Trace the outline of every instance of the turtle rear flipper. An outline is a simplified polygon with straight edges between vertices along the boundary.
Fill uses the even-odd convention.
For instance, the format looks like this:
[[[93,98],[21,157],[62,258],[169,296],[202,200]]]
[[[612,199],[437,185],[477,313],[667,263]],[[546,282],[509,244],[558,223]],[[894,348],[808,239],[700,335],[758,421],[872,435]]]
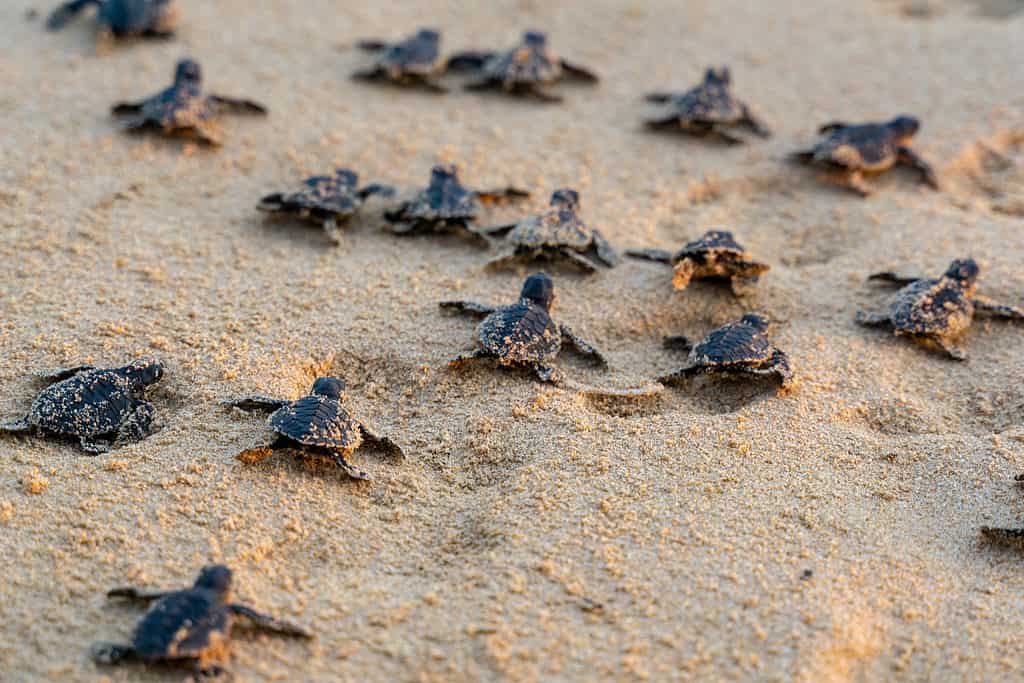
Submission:
[[[99,0],[71,0],[59,6],[49,16],[46,23],[46,28],[52,31],[59,30],[65,26],[86,8],[91,5],[100,5]]]
[[[976,296],[971,300],[977,311],[981,311],[989,314],[1009,319],[1024,320],[1024,309],[1010,305],[1001,304],[983,296]]]
[[[25,418],[12,422],[0,423],[0,433],[17,434],[28,433],[34,431],[34,427]]]
[[[122,422],[115,439],[114,444],[119,445],[141,441],[151,434],[156,411],[152,404],[141,400],[135,407],[134,412]]]
[[[925,160],[914,150],[907,146],[901,146],[898,150],[898,158],[900,162],[916,170],[920,173],[923,182],[930,187],[937,190],[940,189],[938,178],[932,166]]]
[[[308,639],[313,637],[312,633],[298,625],[260,613],[247,606],[239,604],[227,604],[227,609],[233,614],[246,620],[252,625],[262,630],[279,635]]]

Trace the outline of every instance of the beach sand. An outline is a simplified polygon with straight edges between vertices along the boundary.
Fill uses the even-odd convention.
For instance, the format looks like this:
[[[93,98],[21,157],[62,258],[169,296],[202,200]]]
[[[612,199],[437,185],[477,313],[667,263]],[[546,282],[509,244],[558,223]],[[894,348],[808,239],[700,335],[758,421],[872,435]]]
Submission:
[[[494,2],[472,10],[457,2],[355,3],[186,0],[177,40],[123,45],[98,58],[90,20],[48,34],[41,25],[50,6],[14,0],[0,6],[2,144],[0,235],[0,420],[21,417],[38,389],[30,373],[68,364],[116,365],[143,354],[165,359],[168,374],[153,394],[162,429],[141,443],[93,458],[64,443],[32,437],[0,439],[1,677],[4,681],[178,681],[186,675],[135,666],[100,670],[87,657],[92,641],[127,639],[142,610],[106,602],[104,592],[115,585],[188,586],[206,562],[227,562],[236,572],[238,599],[316,630],[310,643],[239,634],[230,666],[242,681],[998,680],[1013,677],[1024,663],[1021,555],[981,544],[978,527],[1020,525],[1024,501],[1012,478],[1024,470],[1024,325],[979,319],[964,341],[971,360],[958,364],[852,320],[857,309],[881,307],[889,291],[864,283],[868,273],[889,268],[938,274],[954,257],[972,255],[982,263],[981,293],[1019,305],[1024,301],[1024,16],[1010,2],[827,0],[815,2]],[[474,321],[440,313],[439,299],[509,302],[533,266],[486,272],[487,251],[457,236],[400,239],[386,234],[376,198],[334,248],[316,227],[265,219],[253,208],[260,197],[341,165],[409,192],[441,161],[457,163],[470,186],[528,186],[532,199],[486,211],[482,224],[507,222],[544,208],[551,190],[568,185],[581,192],[584,218],[619,247],[675,247],[713,227],[725,228],[773,268],[746,300],[710,283],[673,293],[666,267],[632,261],[589,278],[554,264],[558,317],[607,352],[607,373],[566,352],[557,364],[584,383],[628,387],[683,363],[659,343],[666,334],[698,336],[751,310],[774,317],[773,340],[790,354],[798,383],[781,397],[770,384],[706,379],[674,386],[649,401],[594,399],[483,364],[452,373],[444,363],[473,344]],[[444,97],[354,83],[347,76],[368,59],[351,47],[359,37],[401,38],[422,25],[442,28],[445,50],[512,45],[523,28],[545,28],[556,50],[603,75],[599,87],[566,85],[561,107],[459,92]],[[261,417],[223,409],[218,400],[256,392],[296,399],[328,372],[348,381],[352,412],[406,447],[406,462],[366,448],[352,458],[377,480],[350,482],[329,464],[282,455],[252,466],[233,454],[268,437]],[[897,170],[873,181],[877,195],[864,201],[784,162],[825,120],[884,120],[904,111],[922,117],[916,148],[942,173],[943,192],[922,188],[912,173]],[[223,149],[119,133],[108,107],[164,88],[182,55],[201,61],[209,91],[263,100],[270,117],[226,119]],[[730,64],[736,89],[777,132],[772,139],[734,147],[642,131],[647,90],[690,87],[711,64]]]

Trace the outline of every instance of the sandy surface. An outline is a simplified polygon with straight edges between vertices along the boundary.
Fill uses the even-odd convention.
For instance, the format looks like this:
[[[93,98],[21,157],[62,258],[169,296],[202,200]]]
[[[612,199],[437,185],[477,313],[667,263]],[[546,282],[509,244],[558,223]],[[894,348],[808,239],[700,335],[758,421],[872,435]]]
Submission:
[[[37,391],[29,373],[72,363],[118,364],[143,353],[165,358],[169,373],[154,395],[163,429],[145,442],[94,459],[65,444],[33,438],[0,439],[0,546],[4,576],[0,608],[0,677],[5,681],[179,680],[183,674],[97,669],[86,656],[91,641],[126,639],[140,611],[106,603],[103,591],[117,584],[182,587],[204,563],[224,560],[236,570],[239,598],[316,630],[313,643],[241,637],[231,664],[241,680],[998,680],[1024,666],[1021,556],[979,544],[978,526],[1020,524],[1024,500],[1011,478],[1024,469],[1024,326],[979,320],[966,338],[969,363],[956,364],[852,321],[857,308],[879,306],[888,292],[863,283],[868,272],[891,267],[939,273],[953,257],[971,254],[983,263],[981,292],[1017,304],[1024,302],[1024,13],[1006,16],[1015,3],[858,1],[582,3],[496,2],[467,14],[457,2],[362,4],[186,0],[178,41],[127,46],[96,58],[89,21],[51,35],[24,15],[38,3],[14,0],[0,4],[1,149],[0,419],[20,417]],[[780,320],[773,337],[791,356],[800,380],[791,394],[775,398],[770,386],[699,380],[645,402],[594,400],[487,367],[448,373],[444,361],[472,345],[473,321],[439,314],[435,301],[456,296],[497,303],[513,297],[527,269],[486,273],[486,252],[458,237],[402,239],[383,234],[378,200],[333,249],[318,229],[264,220],[253,208],[260,196],[341,164],[408,190],[425,182],[431,163],[456,161],[470,185],[522,184],[536,191],[528,203],[488,211],[484,223],[503,221],[541,209],[554,187],[579,188],[585,217],[617,245],[673,247],[711,227],[727,227],[774,268],[744,302],[712,284],[673,294],[665,268],[633,261],[588,279],[555,266],[559,316],[609,354],[607,374],[566,353],[558,364],[587,382],[625,386],[677,366],[682,359],[659,346],[663,334],[697,335],[754,309]],[[545,27],[559,50],[605,76],[599,88],[568,87],[563,107],[457,93],[446,98],[354,84],[346,76],[366,59],[346,46],[363,36],[402,36],[423,24],[441,26],[447,49],[514,42],[521,28]],[[295,398],[328,371],[348,380],[353,411],[407,447],[405,464],[368,449],[353,459],[378,477],[372,484],[350,482],[329,466],[284,456],[247,466],[232,454],[265,438],[261,418],[219,408],[218,399],[254,391]],[[827,119],[882,119],[904,111],[923,117],[917,148],[940,167],[946,191],[930,192],[902,171],[875,181],[880,193],[865,202],[781,161]],[[256,97],[270,105],[270,118],[227,120],[224,148],[214,151],[118,133],[107,107],[161,89],[184,54],[201,61],[211,91]],[[639,131],[647,89],[691,86],[708,63],[731,64],[737,89],[778,132],[772,140],[731,148]]]

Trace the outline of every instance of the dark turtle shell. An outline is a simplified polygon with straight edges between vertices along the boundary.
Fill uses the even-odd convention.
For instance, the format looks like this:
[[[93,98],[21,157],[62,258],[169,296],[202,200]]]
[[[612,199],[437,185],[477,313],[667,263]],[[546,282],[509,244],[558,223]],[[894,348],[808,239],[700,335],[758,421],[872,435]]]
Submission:
[[[217,650],[227,641],[231,624],[231,615],[218,595],[209,590],[193,589],[171,592],[156,602],[137,625],[132,638],[132,645],[141,660],[149,663],[168,660],[197,658],[212,650]]]
[[[311,177],[303,181],[303,188],[296,192],[271,194],[263,198],[261,206],[268,210],[306,215],[316,219],[322,219],[328,217],[347,218],[354,214],[362,204],[362,198],[358,193],[358,175],[352,171],[345,169],[338,169],[334,176],[323,175]]]
[[[767,339],[767,322],[758,316],[748,315],[739,321],[726,324],[712,331],[698,344],[690,352],[689,360],[692,365],[702,367],[725,367],[739,365],[756,365],[768,362],[772,359],[774,349]]]
[[[59,6],[50,16],[47,22],[47,29],[57,30],[63,27],[89,4],[97,4],[97,21],[100,26],[108,29],[115,37],[123,37],[147,34],[165,34],[170,32],[177,21],[179,10],[176,0],[97,0],[93,3],[86,0],[72,0]]]
[[[726,253],[739,256],[745,253],[745,249],[740,244],[736,242],[731,232],[723,230],[710,230],[700,237],[687,243],[674,255],[673,260],[677,262],[687,257],[700,259],[712,253]]]
[[[414,35],[404,40],[387,46],[376,59],[375,63],[377,67],[387,73],[391,78],[398,79],[405,75],[430,75],[437,71],[441,63],[439,46],[440,40],[439,32],[429,29],[422,29]]]
[[[42,391],[32,404],[27,419],[30,424],[48,433],[79,437],[89,437],[114,433],[134,411],[136,404],[135,396],[140,389],[128,375],[117,369],[105,369],[86,372],[54,384]]]
[[[312,394],[291,403],[274,412],[268,419],[269,426],[280,434],[295,442],[306,446],[323,447],[348,451],[358,448],[364,438],[359,424],[343,408],[339,400],[334,397]]]
[[[455,166],[436,166],[432,171],[430,185],[389,215],[393,218],[410,221],[438,222],[449,221],[468,221],[476,218],[483,208],[476,192],[461,185]]]
[[[499,308],[484,319],[477,328],[477,338],[481,347],[494,355],[503,363],[540,363],[555,357],[560,350],[562,338],[559,328],[544,308],[521,298],[517,303]]]
[[[943,335],[954,334],[967,328],[972,322],[974,307],[961,282],[954,279],[944,277],[939,279],[925,279],[914,282],[901,289],[893,298],[889,305],[892,324],[895,329],[908,334],[931,335]]]
[[[217,115],[217,107],[202,92],[202,79],[199,65],[191,60],[183,60],[178,64],[174,84],[141,102],[141,109],[138,113],[138,117],[168,130],[187,128],[201,123]],[[119,111],[115,107],[115,115]]]
[[[918,119],[908,116],[900,116],[888,122],[852,125],[837,123],[824,126],[821,131],[825,137],[811,149],[812,160],[849,170],[882,171],[894,165],[899,158],[900,146],[906,144],[919,128]]]

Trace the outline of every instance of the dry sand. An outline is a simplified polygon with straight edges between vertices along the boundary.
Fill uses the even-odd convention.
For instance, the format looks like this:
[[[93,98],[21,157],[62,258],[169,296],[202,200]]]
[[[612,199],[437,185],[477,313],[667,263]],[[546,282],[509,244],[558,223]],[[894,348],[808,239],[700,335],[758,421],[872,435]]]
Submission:
[[[127,638],[140,610],[106,603],[103,591],[124,582],[164,588],[189,584],[203,563],[224,560],[236,570],[240,599],[310,626],[320,635],[310,644],[243,636],[232,659],[240,680],[995,680],[1011,678],[1024,666],[1024,571],[1021,555],[981,545],[978,526],[1021,523],[1024,498],[1011,479],[1024,469],[1024,328],[981,320],[968,334],[969,363],[958,364],[852,322],[855,309],[880,305],[887,292],[864,284],[866,274],[889,266],[940,272],[953,257],[970,254],[983,262],[981,292],[1016,303],[1024,302],[1024,13],[1006,16],[1015,3],[858,1],[778,2],[497,2],[470,11],[457,2],[393,3],[186,1],[178,41],[124,46],[96,58],[89,21],[50,35],[25,14],[40,3],[11,0],[0,5],[2,147],[0,419],[20,417],[36,392],[28,373],[70,363],[116,364],[139,354],[159,354],[170,370],[155,395],[163,430],[142,443],[93,459],[65,444],[33,438],[0,439],[0,547],[4,573],[0,613],[0,677],[5,681],[179,681],[182,675],[141,669],[98,670],[86,656],[91,641]],[[342,164],[405,189],[421,185],[437,160],[457,162],[471,185],[523,184],[537,191],[529,202],[488,212],[485,223],[540,210],[556,186],[579,188],[585,217],[619,246],[675,246],[711,227],[727,227],[774,268],[745,302],[710,284],[673,294],[664,267],[634,262],[589,278],[554,267],[560,317],[607,351],[613,369],[604,374],[567,354],[558,363],[585,381],[623,386],[679,365],[681,358],[659,348],[663,334],[700,334],[751,309],[779,319],[775,340],[791,354],[800,382],[786,397],[747,383],[704,381],[669,389],[651,402],[598,401],[483,366],[455,375],[443,363],[472,344],[472,321],[439,314],[435,301],[455,296],[499,303],[514,295],[527,269],[490,274],[480,268],[488,254],[458,237],[401,240],[382,233],[377,200],[334,249],[317,229],[265,220],[253,210],[258,197]],[[605,76],[599,88],[568,87],[563,107],[458,93],[445,97],[354,84],[347,75],[366,60],[348,47],[360,36],[400,37],[424,24],[443,28],[445,49],[510,44],[524,27],[546,28],[557,49]],[[331,467],[283,456],[247,467],[232,454],[264,437],[262,418],[223,410],[216,401],[253,390],[295,398],[327,371],[347,379],[354,411],[404,444],[411,457],[403,464],[368,449],[353,459],[378,477],[372,484],[349,482]],[[875,197],[864,202],[781,162],[827,119],[882,119],[906,110],[924,118],[917,148],[940,167],[946,191],[930,192],[903,171],[882,177]],[[216,152],[120,134],[106,113],[113,102],[157,91],[184,54],[202,62],[211,91],[263,99],[271,117],[226,121],[226,145]],[[688,86],[713,63],[731,64],[737,89],[778,132],[770,141],[730,148],[639,131],[645,90]]]

